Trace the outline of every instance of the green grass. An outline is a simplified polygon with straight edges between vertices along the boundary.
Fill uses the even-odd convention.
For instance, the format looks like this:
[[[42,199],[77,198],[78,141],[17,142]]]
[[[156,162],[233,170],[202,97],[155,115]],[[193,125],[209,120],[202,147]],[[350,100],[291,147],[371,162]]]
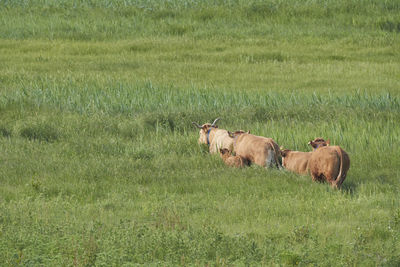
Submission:
[[[234,38],[246,39],[250,36],[266,36],[281,40],[281,38],[300,39],[307,37],[320,37],[330,39],[340,37],[349,37],[362,41],[361,35],[368,33],[376,37],[399,32],[400,19],[399,14],[400,4],[396,1],[362,0],[306,1],[281,1],[277,0],[261,1],[256,0],[218,1],[211,0],[199,1],[176,0],[172,1],[71,1],[37,0],[35,1],[2,1],[1,5],[3,18],[0,22],[0,34],[7,38],[18,39],[35,38],[85,40],[102,40],[136,38],[146,36],[188,36],[196,38],[212,38],[216,36],[229,39]]]
[[[398,95],[399,89],[398,85],[400,54],[399,42],[389,45],[361,45],[349,44],[342,40],[327,41],[314,40],[311,44],[306,41],[278,42],[265,39],[236,40],[232,42],[207,40],[196,41],[189,38],[170,38],[144,39],[108,42],[38,41],[34,40],[18,41],[4,40],[0,46],[0,59],[3,63],[0,68],[0,78],[5,88],[14,90],[22,85],[36,86],[49,80],[53,82],[91,82],[102,87],[116,81],[132,84],[150,82],[154,85],[164,87],[168,86],[183,88],[206,88],[253,91],[267,90],[292,92],[351,93],[356,91],[379,92],[388,92]]]
[[[115,1],[4,1],[0,2],[0,162],[0,262],[6,266],[22,265],[63,266],[178,266],[245,266],[292,266],[396,266],[400,264],[400,168],[399,137],[400,103],[399,3],[394,1]],[[309,151],[308,140],[323,136],[348,151],[351,161],[351,168],[341,190],[333,190],[326,184],[313,183],[310,177],[254,166],[239,170],[226,167],[217,155],[208,155],[207,148],[197,144],[198,132],[190,122],[209,122],[221,116],[220,127],[230,130],[250,130],[255,134],[271,137],[286,148]]]

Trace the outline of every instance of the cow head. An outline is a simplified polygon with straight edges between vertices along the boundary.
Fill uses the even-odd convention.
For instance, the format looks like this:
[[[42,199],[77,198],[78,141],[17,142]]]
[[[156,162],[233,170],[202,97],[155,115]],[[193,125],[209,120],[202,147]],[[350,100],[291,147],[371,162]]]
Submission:
[[[221,148],[220,150],[220,154],[221,158],[225,158],[230,156],[231,155],[231,151],[229,149],[225,148]]]
[[[226,148],[222,148],[221,147],[220,152],[222,155],[227,154],[231,153],[230,152],[230,150]]]
[[[281,155],[283,158],[287,156],[291,150],[286,149],[282,149],[280,150],[281,154]]]
[[[309,141],[311,142],[307,143],[313,147],[313,150],[315,150],[321,147],[325,146],[329,146],[330,144],[330,140],[325,141],[323,138],[316,138],[316,139]]]
[[[198,143],[201,144],[208,144],[207,137],[207,136],[209,132],[212,128],[218,128],[218,126],[214,124],[221,118],[216,118],[212,124],[208,123],[206,123],[202,125],[197,124],[196,122],[192,122],[193,125],[200,129],[199,132],[199,136]]]
[[[289,154],[291,151],[292,150],[285,149],[282,147],[280,147],[280,151],[282,158],[282,164],[285,168],[286,167],[285,160],[285,159]]]

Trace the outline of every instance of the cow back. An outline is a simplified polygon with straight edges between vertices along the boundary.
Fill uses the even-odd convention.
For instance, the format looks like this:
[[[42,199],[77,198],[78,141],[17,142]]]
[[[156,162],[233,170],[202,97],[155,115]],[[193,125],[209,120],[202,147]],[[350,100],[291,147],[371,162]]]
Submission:
[[[234,150],[236,154],[253,162],[261,166],[265,166],[267,158],[270,152],[270,151],[274,151],[274,157],[279,150],[278,146],[273,139],[260,136],[256,136],[251,134],[244,133],[239,136],[234,143]]]
[[[309,167],[311,174],[317,177],[321,177],[317,180],[325,179],[329,182],[332,183],[337,179],[339,174],[343,175],[345,177],[350,165],[350,161],[347,153],[342,149],[338,146],[327,146],[316,149],[312,154],[309,161]]]
[[[287,169],[293,172],[300,174],[307,174],[308,172],[308,164],[310,157],[311,159],[312,152],[311,152],[290,151],[287,155],[287,156],[282,159],[283,163],[283,166]]]

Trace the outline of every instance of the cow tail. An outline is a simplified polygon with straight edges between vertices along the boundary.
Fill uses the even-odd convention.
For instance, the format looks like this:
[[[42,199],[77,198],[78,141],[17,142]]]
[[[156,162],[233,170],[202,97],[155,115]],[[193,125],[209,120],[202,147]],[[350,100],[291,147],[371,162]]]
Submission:
[[[270,143],[274,151],[275,160],[276,166],[279,170],[280,169],[282,168],[279,162],[279,160],[276,147],[275,148],[275,143],[271,141]]]
[[[343,182],[345,178],[345,175],[343,175],[343,160],[344,162],[342,150],[340,147],[336,147],[336,151],[338,152],[340,161],[340,166],[339,173],[334,183],[334,184],[336,187],[340,187]]]

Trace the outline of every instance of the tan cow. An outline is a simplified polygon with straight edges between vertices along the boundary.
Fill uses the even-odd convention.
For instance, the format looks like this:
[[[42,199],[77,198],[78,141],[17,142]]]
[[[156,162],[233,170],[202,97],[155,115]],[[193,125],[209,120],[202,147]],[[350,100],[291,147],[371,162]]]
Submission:
[[[233,150],[233,140],[229,136],[228,131],[223,129],[219,129],[216,123],[220,118],[216,118],[212,124],[206,123],[201,126],[193,121],[192,124],[199,128],[199,135],[198,144],[207,144],[209,147],[209,153],[218,153],[220,148],[225,148],[231,151]]]
[[[329,146],[329,142],[325,142],[322,138],[319,138],[309,142],[309,143],[313,148],[314,150],[309,160],[309,168],[311,176],[313,181],[321,181],[319,182],[327,181],[333,187],[339,189],[345,179],[348,171],[350,167],[350,160],[348,154],[339,146]]]
[[[238,131],[233,133],[228,133],[233,140],[234,151],[237,155],[247,159],[247,160],[263,167],[267,167],[276,166],[279,170],[281,167],[279,160],[280,151],[279,147],[273,139],[259,136],[256,136],[249,133],[245,133],[242,131]]]
[[[294,172],[298,174],[304,175],[308,174],[308,163],[311,156],[312,152],[307,152],[295,151],[284,149],[286,150],[281,150],[282,162],[283,167],[284,167],[288,170]]]
[[[231,151],[225,148],[221,149],[220,150],[220,155],[226,165],[233,167],[242,167],[250,165],[248,164],[250,163],[246,159],[242,157],[237,155],[235,156],[231,155]]]

